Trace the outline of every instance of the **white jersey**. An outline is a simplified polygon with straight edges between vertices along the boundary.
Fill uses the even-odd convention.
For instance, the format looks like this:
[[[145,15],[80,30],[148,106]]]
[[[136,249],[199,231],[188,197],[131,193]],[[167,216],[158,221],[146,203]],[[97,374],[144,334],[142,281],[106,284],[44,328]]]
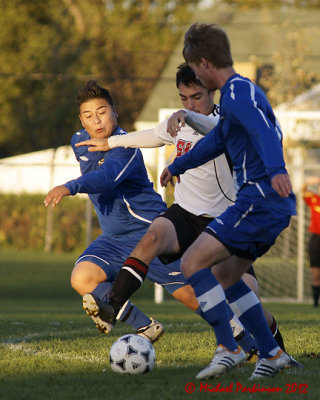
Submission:
[[[222,213],[228,207],[233,204],[235,197],[234,183],[232,174],[225,155],[224,154],[196,168],[188,170],[180,177],[180,183],[176,183],[174,194],[174,202],[186,210],[195,215],[203,215],[215,217]],[[177,158],[189,151],[203,136],[187,125],[183,126],[178,134],[173,139],[167,131],[167,119],[156,126],[154,129],[156,135],[164,144],[175,144],[177,151]],[[219,120],[219,116],[214,116],[210,114],[216,126]]]

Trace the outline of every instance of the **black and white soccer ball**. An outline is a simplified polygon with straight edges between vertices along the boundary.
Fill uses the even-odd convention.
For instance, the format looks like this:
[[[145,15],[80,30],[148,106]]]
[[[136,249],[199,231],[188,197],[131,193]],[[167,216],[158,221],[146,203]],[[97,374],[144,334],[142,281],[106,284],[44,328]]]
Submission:
[[[118,373],[139,374],[147,373],[152,370],[155,364],[155,351],[151,343],[145,338],[135,334],[126,334],[115,341],[111,347],[109,355],[111,367],[113,371]]]

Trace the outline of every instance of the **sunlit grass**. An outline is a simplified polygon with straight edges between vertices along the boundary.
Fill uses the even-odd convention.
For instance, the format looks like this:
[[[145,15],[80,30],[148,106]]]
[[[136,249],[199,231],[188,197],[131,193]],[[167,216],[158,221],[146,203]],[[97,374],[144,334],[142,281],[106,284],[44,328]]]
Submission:
[[[119,399],[123,400],[158,399],[168,400],[209,398],[215,395],[238,399],[319,399],[320,361],[320,311],[309,304],[266,304],[267,308],[274,314],[280,326],[288,351],[305,365],[305,369],[297,370],[291,369],[275,377],[256,382],[256,393],[241,392],[245,387],[254,391],[254,383],[248,380],[254,365],[247,365],[216,379],[200,383],[193,378],[211,359],[215,346],[215,340],[210,328],[202,319],[166,295],[164,303],[156,306],[153,301],[153,291],[147,283],[134,298],[134,302],[148,314],[164,323],[167,331],[162,339],[154,345],[156,352],[156,366],[150,374],[139,376],[117,375],[111,371],[108,359],[109,348],[116,338],[133,330],[119,322],[110,336],[101,335],[94,329],[94,325],[81,309],[81,298],[70,289],[68,280],[74,259],[73,255],[57,255],[4,253],[0,262],[1,281],[0,342],[0,400],[42,399]],[[195,391],[191,394],[186,394],[185,385],[193,382]],[[259,389],[279,388],[277,393],[262,393]],[[215,394],[219,388],[232,391]],[[284,393],[293,389],[295,393]],[[299,390],[309,392],[299,394]]]

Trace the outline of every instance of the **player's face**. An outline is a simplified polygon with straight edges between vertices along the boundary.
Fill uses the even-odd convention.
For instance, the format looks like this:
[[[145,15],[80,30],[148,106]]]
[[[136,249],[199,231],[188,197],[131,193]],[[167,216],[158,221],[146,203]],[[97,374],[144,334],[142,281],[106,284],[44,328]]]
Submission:
[[[185,109],[206,115],[208,115],[212,112],[213,108],[213,99],[214,93],[209,91],[201,85],[193,84],[187,86],[182,83],[180,83],[178,88],[181,101]]]
[[[203,85],[203,86],[209,90],[214,91],[218,89],[220,89],[219,88],[212,74],[212,68],[210,68],[208,61],[203,59],[204,60],[199,63],[201,64],[192,63],[194,62],[189,62],[188,64],[193,70],[195,74],[200,81]]]
[[[82,125],[86,130],[89,134],[91,138],[108,138],[113,133],[116,128],[117,124],[117,114],[115,108],[108,103],[105,99],[99,98],[95,98],[88,101],[80,105],[80,115],[79,115]]]

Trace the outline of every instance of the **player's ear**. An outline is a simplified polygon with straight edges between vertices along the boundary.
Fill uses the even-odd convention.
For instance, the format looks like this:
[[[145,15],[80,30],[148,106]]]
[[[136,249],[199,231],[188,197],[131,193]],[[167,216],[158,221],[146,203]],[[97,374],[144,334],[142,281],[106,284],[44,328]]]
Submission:
[[[118,118],[118,113],[115,106],[112,106],[112,108],[116,118]]]
[[[208,69],[209,65],[209,61],[207,59],[203,58],[202,58],[200,62],[200,66],[201,66],[206,69]]]

